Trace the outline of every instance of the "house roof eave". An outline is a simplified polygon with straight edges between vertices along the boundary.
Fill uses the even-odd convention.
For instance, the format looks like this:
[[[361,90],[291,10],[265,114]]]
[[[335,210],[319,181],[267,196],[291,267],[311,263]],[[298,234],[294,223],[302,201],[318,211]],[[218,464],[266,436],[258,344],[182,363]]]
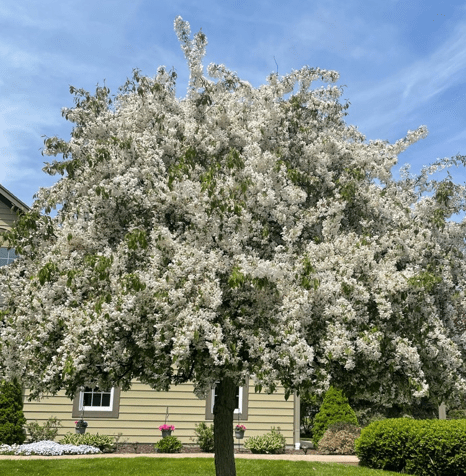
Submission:
[[[0,183],[0,200],[6,204],[10,208],[14,207],[22,211],[22,212],[26,212],[30,210],[30,207],[28,206],[4,187]]]

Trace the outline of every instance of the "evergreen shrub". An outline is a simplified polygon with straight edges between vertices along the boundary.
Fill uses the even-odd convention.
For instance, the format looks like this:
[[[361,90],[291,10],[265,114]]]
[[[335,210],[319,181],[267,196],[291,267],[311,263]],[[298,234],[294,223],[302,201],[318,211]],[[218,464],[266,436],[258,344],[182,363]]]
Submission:
[[[466,476],[466,420],[416,420],[403,418],[401,419],[389,419],[373,423],[362,430],[360,438],[356,440],[355,451],[360,460],[360,465],[376,469],[401,472],[422,476]]]
[[[313,442],[316,447],[330,425],[341,422],[349,423],[358,426],[358,421],[355,413],[349,404],[347,398],[343,395],[342,391],[331,386],[326,393],[322,404],[319,411],[314,419],[314,424],[312,429],[313,437]]]
[[[23,412],[22,388],[17,381],[12,382],[0,381],[0,444],[4,444],[11,445],[24,443],[26,436],[24,428],[26,421]]]

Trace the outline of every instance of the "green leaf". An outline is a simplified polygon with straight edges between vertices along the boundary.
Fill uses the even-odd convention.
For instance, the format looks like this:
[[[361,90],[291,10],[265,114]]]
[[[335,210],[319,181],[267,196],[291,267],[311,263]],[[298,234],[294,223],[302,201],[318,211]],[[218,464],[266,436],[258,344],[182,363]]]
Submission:
[[[40,268],[38,275],[40,284],[43,285],[47,282],[51,281],[54,274],[54,273],[58,271],[58,268],[56,264],[52,263],[47,263],[41,270]]]

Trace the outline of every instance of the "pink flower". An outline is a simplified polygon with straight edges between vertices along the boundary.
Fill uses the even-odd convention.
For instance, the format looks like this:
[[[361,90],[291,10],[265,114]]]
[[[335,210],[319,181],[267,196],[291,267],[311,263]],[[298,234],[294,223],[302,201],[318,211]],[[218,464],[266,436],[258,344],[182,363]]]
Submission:
[[[164,425],[159,426],[159,430],[161,431],[165,431],[168,430],[173,431],[175,430],[175,426],[171,425],[164,424]]]

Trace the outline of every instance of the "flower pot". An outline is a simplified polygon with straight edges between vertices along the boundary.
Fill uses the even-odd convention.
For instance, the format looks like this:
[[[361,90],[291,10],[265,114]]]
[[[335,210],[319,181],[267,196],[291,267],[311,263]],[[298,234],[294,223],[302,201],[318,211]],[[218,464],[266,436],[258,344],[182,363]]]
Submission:
[[[86,427],[75,427],[75,432],[78,434],[84,434],[86,430]]]
[[[164,438],[171,435],[172,431],[173,430],[162,430],[162,437]]]
[[[237,430],[236,429],[235,434],[236,439],[243,439],[244,435],[244,431],[240,430]]]

